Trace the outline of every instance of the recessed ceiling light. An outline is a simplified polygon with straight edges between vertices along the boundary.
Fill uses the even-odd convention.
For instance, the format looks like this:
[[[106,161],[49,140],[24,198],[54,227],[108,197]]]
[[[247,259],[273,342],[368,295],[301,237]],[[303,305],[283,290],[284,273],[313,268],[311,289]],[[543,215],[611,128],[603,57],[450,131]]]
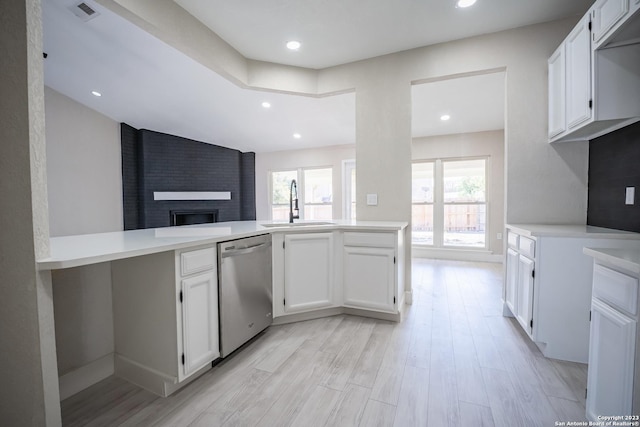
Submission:
[[[301,47],[301,43],[299,41],[291,40],[293,41],[289,41],[286,43],[286,47],[291,50],[297,50]]]
[[[265,101],[266,102],[262,102],[262,104],[261,104],[263,108],[267,109],[271,107],[271,104],[270,103]]]
[[[298,139],[302,138],[301,137],[301,134],[297,133],[294,133],[293,136],[293,138]]]
[[[102,95],[101,93],[96,91],[92,91],[91,94],[97,97],[101,97]]]
[[[476,0],[457,0],[456,5],[456,7],[460,8],[464,8],[469,7],[476,3]]]
[[[446,115],[442,115],[440,118],[441,121],[446,121],[450,119],[450,115],[444,114]]]

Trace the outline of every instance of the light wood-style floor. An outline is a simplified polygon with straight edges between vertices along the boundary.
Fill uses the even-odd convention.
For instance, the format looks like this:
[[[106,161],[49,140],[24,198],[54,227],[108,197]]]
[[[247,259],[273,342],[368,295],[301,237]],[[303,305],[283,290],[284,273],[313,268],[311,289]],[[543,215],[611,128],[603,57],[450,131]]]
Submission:
[[[407,307],[407,318],[400,324],[345,315],[269,328],[266,332],[242,351],[168,398],[159,398],[114,376],[62,402],[63,424],[89,426],[289,426],[554,426],[555,421],[584,421],[584,392],[586,384],[586,365],[545,359],[513,319],[503,317],[501,300],[502,266],[498,264],[471,263],[416,259],[413,263],[414,304]]]

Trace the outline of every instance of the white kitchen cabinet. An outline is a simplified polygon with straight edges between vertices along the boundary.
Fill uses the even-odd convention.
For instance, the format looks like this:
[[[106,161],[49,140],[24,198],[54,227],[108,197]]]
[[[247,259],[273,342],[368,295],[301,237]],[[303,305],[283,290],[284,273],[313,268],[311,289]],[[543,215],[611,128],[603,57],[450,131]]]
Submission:
[[[618,23],[620,23],[629,11],[629,0],[599,0],[593,5],[591,15],[592,19],[593,43],[598,43],[607,38],[612,32]]]
[[[601,421],[598,416],[627,416],[640,413],[640,353],[636,343],[640,342],[639,318],[640,246],[627,249],[597,248],[584,248],[584,254],[593,257],[593,275],[589,359],[587,385],[586,416],[591,421]]]
[[[518,257],[518,275],[516,296],[517,306],[515,315],[518,321],[525,331],[530,335],[532,334],[533,324],[533,306],[535,267],[535,261],[521,254]]]
[[[516,303],[517,300],[518,266],[519,255],[517,251],[511,248],[507,248],[506,265],[505,288],[505,302],[513,316],[517,316]]]
[[[395,289],[396,267],[396,257],[394,248],[373,248],[344,246],[344,306],[394,312],[396,301]]]
[[[398,233],[344,232],[343,263],[343,303],[345,307],[364,309],[393,313],[398,313],[397,302],[399,298],[398,277]]]
[[[548,120],[548,133],[550,142],[590,140],[640,120],[640,67],[640,42],[640,6],[633,4],[630,8],[629,0],[598,0],[572,30],[548,61]]]
[[[548,61],[548,66],[549,74],[548,81],[549,115],[548,135],[550,139],[566,130],[566,119],[565,115],[566,111],[565,66],[566,60],[565,49],[565,45],[561,44],[551,56]]]
[[[594,299],[592,304],[591,337],[588,372],[586,411],[588,419],[592,421],[598,421],[598,415],[632,415],[632,392],[633,384],[636,326],[636,321],[611,307],[598,299]]]
[[[565,41],[566,57],[566,114],[567,128],[572,129],[591,118],[592,112],[591,77],[591,48],[590,21],[588,13],[581,20],[571,32]]]
[[[190,250],[170,251],[112,261],[112,279],[115,352],[114,356],[115,374],[162,396],[167,396],[211,367],[211,362],[219,357],[217,264],[216,249],[213,245]]]
[[[182,338],[184,359],[183,370],[183,378],[188,376],[210,362],[219,357],[218,322],[217,310],[218,304],[218,293],[216,283],[217,278],[212,270],[186,279],[181,280],[182,299],[181,303],[182,319]]]
[[[591,260],[581,252],[584,247],[612,247],[623,248],[638,245],[638,234],[585,226],[515,225],[509,223],[507,227],[509,242],[514,234],[519,234],[516,247],[509,247],[506,254],[505,285],[503,293],[505,312],[511,311],[523,329],[546,357],[582,363],[587,363],[589,355],[590,310],[591,304],[591,285],[593,278]],[[514,283],[515,276],[515,311],[508,301],[514,293],[507,288]]]
[[[334,291],[334,237],[332,232],[327,233],[316,233],[288,234],[284,236],[284,296],[283,303],[285,313],[294,313],[335,306]]]

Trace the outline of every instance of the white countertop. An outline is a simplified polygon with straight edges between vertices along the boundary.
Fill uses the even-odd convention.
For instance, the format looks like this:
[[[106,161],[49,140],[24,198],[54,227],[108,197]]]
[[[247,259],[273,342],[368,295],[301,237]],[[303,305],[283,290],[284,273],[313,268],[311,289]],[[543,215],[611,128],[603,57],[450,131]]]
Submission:
[[[270,224],[272,221],[241,221],[148,229],[68,236],[54,237],[50,239],[50,257],[38,260],[38,268],[44,270],[68,268],[167,251],[214,243],[273,232],[294,231],[300,232],[328,230],[350,230],[400,231],[407,226],[407,222],[331,220],[331,224],[314,224],[311,220],[308,225],[291,227],[288,223],[282,223],[282,227],[266,227],[260,224]]]
[[[597,260],[608,263],[637,274],[640,274],[640,248],[636,249],[622,249],[584,248],[583,253]]]
[[[640,233],[631,232],[579,224],[558,224],[554,225],[540,224],[507,224],[506,228],[511,230],[518,234],[530,237],[565,237],[588,238],[605,238],[628,239],[636,239],[640,240]]]

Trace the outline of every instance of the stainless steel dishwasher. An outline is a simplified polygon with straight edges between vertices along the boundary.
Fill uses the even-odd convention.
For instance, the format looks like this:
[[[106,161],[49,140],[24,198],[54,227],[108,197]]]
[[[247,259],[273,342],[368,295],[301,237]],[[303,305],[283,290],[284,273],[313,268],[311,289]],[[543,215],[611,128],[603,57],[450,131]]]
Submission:
[[[270,325],[273,319],[272,310],[272,250],[271,235],[268,234],[225,242],[218,244],[220,330],[221,357],[225,357]]]

